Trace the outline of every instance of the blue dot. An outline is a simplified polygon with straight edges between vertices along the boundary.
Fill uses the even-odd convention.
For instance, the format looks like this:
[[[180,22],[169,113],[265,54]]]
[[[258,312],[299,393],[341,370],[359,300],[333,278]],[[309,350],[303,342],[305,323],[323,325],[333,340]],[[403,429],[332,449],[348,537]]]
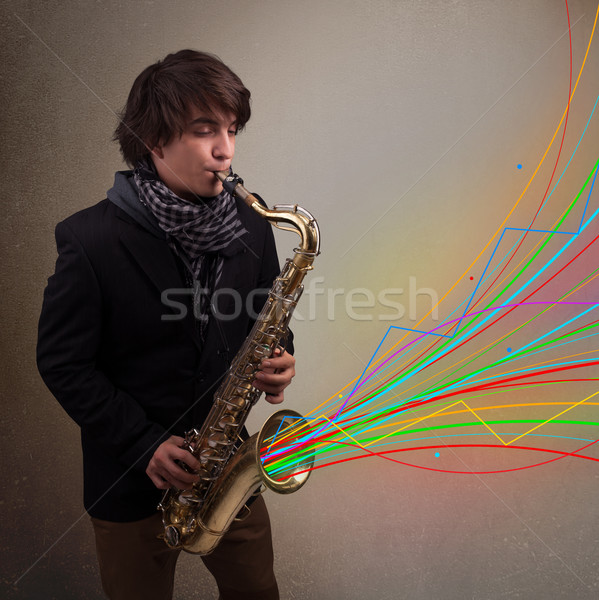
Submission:
[[[436,458],[440,457],[440,453],[438,452],[436,452],[435,455]]]
[[[510,347],[508,347],[507,350],[508,353],[511,353],[512,352],[512,348]]]
[[[522,164],[518,164],[517,167],[518,169],[522,169]]]

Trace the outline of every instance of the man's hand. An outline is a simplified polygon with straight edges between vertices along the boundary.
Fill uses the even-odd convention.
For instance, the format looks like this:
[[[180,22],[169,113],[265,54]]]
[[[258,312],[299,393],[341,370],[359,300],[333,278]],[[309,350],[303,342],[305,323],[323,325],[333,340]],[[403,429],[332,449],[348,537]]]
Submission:
[[[290,384],[295,374],[295,358],[288,353],[277,348],[274,353],[273,357],[263,360],[253,385],[258,389],[266,393],[265,399],[272,404],[277,404],[283,402],[284,398],[283,390]]]
[[[157,448],[148,465],[146,472],[156,487],[160,489],[166,489],[171,487],[175,487],[179,489],[188,489],[198,480],[198,476],[185,470],[174,461],[179,461],[186,464],[193,471],[198,470],[201,466],[200,462],[194,458],[190,452],[182,448],[184,441],[182,437],[176,436],[172,436]]]
[[[156,487],[160,489],[166,489],[173,487],[180,489],[188,489],[198,480],[198,476],[183,469],[176,461],[184,463],[193,471],[200,469],[201,465],[190,452],[182,448],[184,438],[177,436],[172,436],[157,448],[148,465],[146,472]],[[283,391],[290,383],[295,374],[295,358],[284,350],[277,349],[271,358],[263,360],[253,384],[256,388],[265,392],[267,401],[273,404],[281,403],[284,399]]]

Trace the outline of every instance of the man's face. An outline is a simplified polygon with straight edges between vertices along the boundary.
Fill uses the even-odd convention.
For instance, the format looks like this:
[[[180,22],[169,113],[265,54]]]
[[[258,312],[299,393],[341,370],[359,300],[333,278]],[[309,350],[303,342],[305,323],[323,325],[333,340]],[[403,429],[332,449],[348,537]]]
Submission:
[[[152,151],[152,158],[161,179],[172,191],[182,198],[195,202],[196,196],[209,197],[218,195],[222,190],[222,183],[214,176],[214,171],[228,170],[234,154],[237,125],[233,115],[220,113],[208,114],[196,108],[191,108],[186,126],[181,136],[174,136],[168,143],[156,146]]]

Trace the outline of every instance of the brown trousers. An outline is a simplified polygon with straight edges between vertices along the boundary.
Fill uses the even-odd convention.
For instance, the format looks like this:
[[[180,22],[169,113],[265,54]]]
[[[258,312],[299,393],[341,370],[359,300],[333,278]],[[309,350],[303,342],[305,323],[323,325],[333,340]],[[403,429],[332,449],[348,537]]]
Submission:
[[[164,541],[157,536],[163,532],[160,513],[139,521],[124,523],[110,522],[92,518],[96,541],[96,547],[103,589],[110,600],[172,600],[175,568],[180,550],[169,549]],[[221,600],[279,600],[279,595],[273,568],[273,551],[269,517],[263,498],[259,496],[251,506],[251,513],[244,521],[235,521],[214,552],[201,558],[217,582]]]

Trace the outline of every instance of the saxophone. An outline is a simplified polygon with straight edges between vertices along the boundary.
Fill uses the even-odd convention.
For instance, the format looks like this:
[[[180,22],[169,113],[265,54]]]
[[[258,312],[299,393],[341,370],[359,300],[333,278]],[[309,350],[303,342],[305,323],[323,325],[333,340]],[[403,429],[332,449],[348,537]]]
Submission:
[[[212,408],[201,429],[186,432],[184,446],[201,464],[198,481],[188,490],[168,489],[158,507],[162,512],[165,542],[171,547],[202,555],[212,552],[237,516],[258,487],[262,485],[278,493],[293,493],[307,481],[314,457],[310,451],[305,451],[301,459],[274,476],[266,471],[260,456],[275,437],[296,438],[307,423],[298,413],[290,410],[277,411],[267,420],[259,432],[239,445],[239,435],[251,409],[262,393],[251,385],[262,360],[271,356],[287,334],[289,321],[303,289],[302,280],[319,252],[319,229],[316,221],[309,212],[296,205],[278,205],[268,210],[243,185],[243,181],[230,170],[214,173],[229,193],[239,198],[276,227],[298,233],[302,241],[275,281],[263,308],[247,338],[231,364],[229,370],[215,394]]]

